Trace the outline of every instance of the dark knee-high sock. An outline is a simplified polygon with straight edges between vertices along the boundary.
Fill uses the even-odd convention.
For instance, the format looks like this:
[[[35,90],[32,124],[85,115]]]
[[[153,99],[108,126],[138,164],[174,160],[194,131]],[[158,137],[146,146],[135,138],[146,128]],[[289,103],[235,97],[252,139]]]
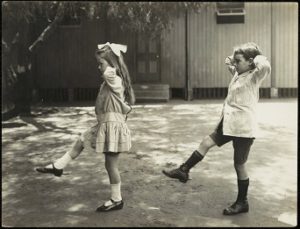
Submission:
[[[237,182],[238,184],[238,191],[237,202],[243,202],[247,200],[247,194],[249,183],[249,178],[245,180],[239,180],[239,178]]]
[[[182,166],[182,169],[187,172],[193,167],[200,161],[205,157],[203,156],[198,152],[200,151],[195,150]]]

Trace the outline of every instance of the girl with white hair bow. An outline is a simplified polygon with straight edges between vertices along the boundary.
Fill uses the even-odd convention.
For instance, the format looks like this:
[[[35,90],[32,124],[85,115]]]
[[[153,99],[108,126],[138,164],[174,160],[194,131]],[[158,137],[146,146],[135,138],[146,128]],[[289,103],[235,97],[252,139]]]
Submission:
[[[61,158],[43,168],[36,168],[37,171],[43,173],[50,173],[60,177],[63,173],[63,170],[69,162],[77,158],[86,147],[92,149],[99,153],[104,153],[105,157],[105,167],[109,176],[111,191],[111,196],[109,200],[96,209],[96,211],[103,212],[114,210],[122,209],[124,204],[121,194],[121,179],[118,167],[118,160],[120,153],[129,151],[131,147],[131,135],[126,122],[128,113],[131,111],[131,105],[136,101],[132,87],[129,73],[121,52],[125,53],[127,50],[127,46],[108,42],[105,44],[98,45],[95,55],[97,61],[99,65],[98,67],[100,74],[104,81],[101,86],[96,100],[95,111],[98,123],[89,129],[76,139],[70,151],[66,152]]]

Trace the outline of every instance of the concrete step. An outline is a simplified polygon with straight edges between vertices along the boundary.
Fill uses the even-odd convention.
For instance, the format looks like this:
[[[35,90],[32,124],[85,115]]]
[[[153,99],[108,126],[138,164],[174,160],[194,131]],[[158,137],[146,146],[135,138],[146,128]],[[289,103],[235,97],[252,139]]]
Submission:
[[[170,91],[169,93],[170,88],[168,84],[134,84],[133,87],[137,101],[168,101],[170,97]]]

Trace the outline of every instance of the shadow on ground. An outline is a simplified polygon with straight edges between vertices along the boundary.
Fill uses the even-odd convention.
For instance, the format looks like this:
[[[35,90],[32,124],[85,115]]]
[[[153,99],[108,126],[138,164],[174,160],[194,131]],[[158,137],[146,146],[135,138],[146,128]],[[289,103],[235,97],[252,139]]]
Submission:
[[[46,174],[39,174],[33,169],[37,166],[45,165],[59,157],[67,151],[78,134],[95,123],[94,107],[35,107],[34,112],[39,116],[33,117],[14,118],[2,123],[2,226],[48,227],[69,226],[83,227],[136,226],[143,227],[150,226],[173,227],[188,226],[209,227],[213,226],[222,227],[267,227],[272,226],[285,227],[296,224],[297,182],[297,128],[295,128],[297,104],[294,100],[282,103],[269,103],[267,99],[260,104],[260,137],[256,139],[250,154],[248,163],[250,178],[249,196],[250,212],[246,214],[230,217],[222,215],[222,210],[236,199],[236,178],[233,166],[232,146],[230,142],[221,148],[213,148],[202,162],[190,171],[191,180],[184,184],[163,176],[161,172],[162,168],[173,168],[181,164],[198,145],[203,137],[211,132],[218,121],[222,106],[222,101],[210,102],[176,103],[144,105],[136,105],[128,120],[128,124],[132,133],[133,146],[131,152],[121,154],[120,170],[122,179],[122,193],[125,205],[123,210],[104,214],[93,212],[97,207],[110,197],[108,177],[104,168],[104,155],[94,153],[92,149],[85,149],[81,155],[66,168],[62,177],[56,177]],[[290,122],[282,121],[282,117],[289,117]],[[271,118],[275,110],[281,114]]]

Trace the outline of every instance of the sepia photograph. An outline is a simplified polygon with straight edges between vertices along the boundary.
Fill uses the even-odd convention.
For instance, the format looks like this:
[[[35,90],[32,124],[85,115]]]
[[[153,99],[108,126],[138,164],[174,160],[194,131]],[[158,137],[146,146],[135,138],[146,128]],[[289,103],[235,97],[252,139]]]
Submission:
[[[252,227],[256,228],[271,227],[285,228],[298,226],[298,24],[299,10],[297,1],[272,2],[238,1],[205,2],[123,1],[2,1],[2,212],[1,227],[105,227],[221,227]]]

